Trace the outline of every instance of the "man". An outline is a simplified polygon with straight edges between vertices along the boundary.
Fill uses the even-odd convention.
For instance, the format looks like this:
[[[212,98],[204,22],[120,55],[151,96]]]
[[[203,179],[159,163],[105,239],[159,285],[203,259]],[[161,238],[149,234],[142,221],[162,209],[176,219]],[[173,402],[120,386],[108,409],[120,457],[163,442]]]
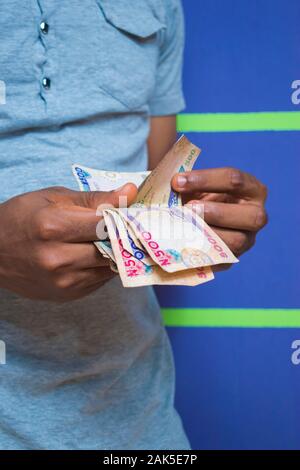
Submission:
[[[136,187],[130,184],[112,193],[82,193],[65,188],[74,187],[70,167],[76,161],[91,167],[120,171],[139,171],[154,168],[176,139],[175,115],[184,108],[181,84],[183,37],[183,19],[179,0],[67,0],[12,0],[0,6],[0,79],[6,84],[6,101],[0,108],[1,227],[0,234],[0,339],[6,343],[7,364],[0,369],[0,448],[5,449],[188,449],[189,445],[174,407],[174,375],[171,351],[155,296],[151,288],[123,289],[91,242],[96,239],[96,207],[103,202],[117,205],[119,195],[127,195],[130,203],[136,197]],[[266,188],[252,176],[233,169],[221,168],[177,175],[172,182],[173,188],[183,193],[186,201],[199,200],[204,203],[206,220],[238,256],[253,245],[256,233],[266,222],[264,207]]]

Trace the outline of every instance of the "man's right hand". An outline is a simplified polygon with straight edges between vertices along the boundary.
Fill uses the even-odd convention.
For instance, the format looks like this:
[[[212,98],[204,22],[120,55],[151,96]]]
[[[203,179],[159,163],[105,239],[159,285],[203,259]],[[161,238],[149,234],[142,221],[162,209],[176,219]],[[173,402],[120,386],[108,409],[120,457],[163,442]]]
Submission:
[[[138,190],[133,184],[127,184],[118,190],[110,192],[80,192],[69,190],[65,188],[55,187],[33,192],[12,198],[0,205],[0,286],[27,298],[62,302],[77,299],[85,296],[97,289],[113,276],[107,261],[102,257],[93,243],[97,239],[96,228],[101,217],[96,214],[97,208],[103,204],[118,206],[120,196],[127,196],[129,206],[134,200]]]

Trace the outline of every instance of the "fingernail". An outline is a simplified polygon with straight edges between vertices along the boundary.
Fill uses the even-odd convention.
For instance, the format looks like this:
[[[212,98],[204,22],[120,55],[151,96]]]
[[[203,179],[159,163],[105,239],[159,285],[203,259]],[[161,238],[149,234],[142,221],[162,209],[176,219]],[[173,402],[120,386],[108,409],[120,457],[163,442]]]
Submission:
[[[187,177],[182,175],[178,175],[180,176],[177,176],[176,182],[178,187],[184,187],[186,185],[187,181]]]

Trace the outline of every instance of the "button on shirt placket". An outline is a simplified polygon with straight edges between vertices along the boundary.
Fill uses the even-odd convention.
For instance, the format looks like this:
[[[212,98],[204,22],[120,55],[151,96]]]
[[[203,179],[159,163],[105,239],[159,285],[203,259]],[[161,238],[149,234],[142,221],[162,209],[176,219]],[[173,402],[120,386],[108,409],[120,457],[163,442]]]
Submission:
[[[43,21],[40,24],[40,31],[45,35],[47,35],[49,30],[49,26],[47,22]]]
[[[49,78],[48,77],[44,77],[42,80],[42,85],[45,90],[49,90],[51,85],[51,82]]]

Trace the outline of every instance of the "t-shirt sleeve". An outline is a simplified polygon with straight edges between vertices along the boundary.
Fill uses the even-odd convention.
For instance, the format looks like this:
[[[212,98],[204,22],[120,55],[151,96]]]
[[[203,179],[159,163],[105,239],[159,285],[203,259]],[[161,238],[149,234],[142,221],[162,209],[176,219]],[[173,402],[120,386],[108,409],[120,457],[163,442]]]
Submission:
[[[184,38],[184,20],[182,6],[180,0],[172,0],[167,2],[169,6],[166,12],[166,27],[162,32],[159,60],[156,77],[156,83],[154,91],[149,103],[150,113],[151,116],[159,116],[176,114],[184,109],[185,103],[182,87],[182,70],[183,60]]]

